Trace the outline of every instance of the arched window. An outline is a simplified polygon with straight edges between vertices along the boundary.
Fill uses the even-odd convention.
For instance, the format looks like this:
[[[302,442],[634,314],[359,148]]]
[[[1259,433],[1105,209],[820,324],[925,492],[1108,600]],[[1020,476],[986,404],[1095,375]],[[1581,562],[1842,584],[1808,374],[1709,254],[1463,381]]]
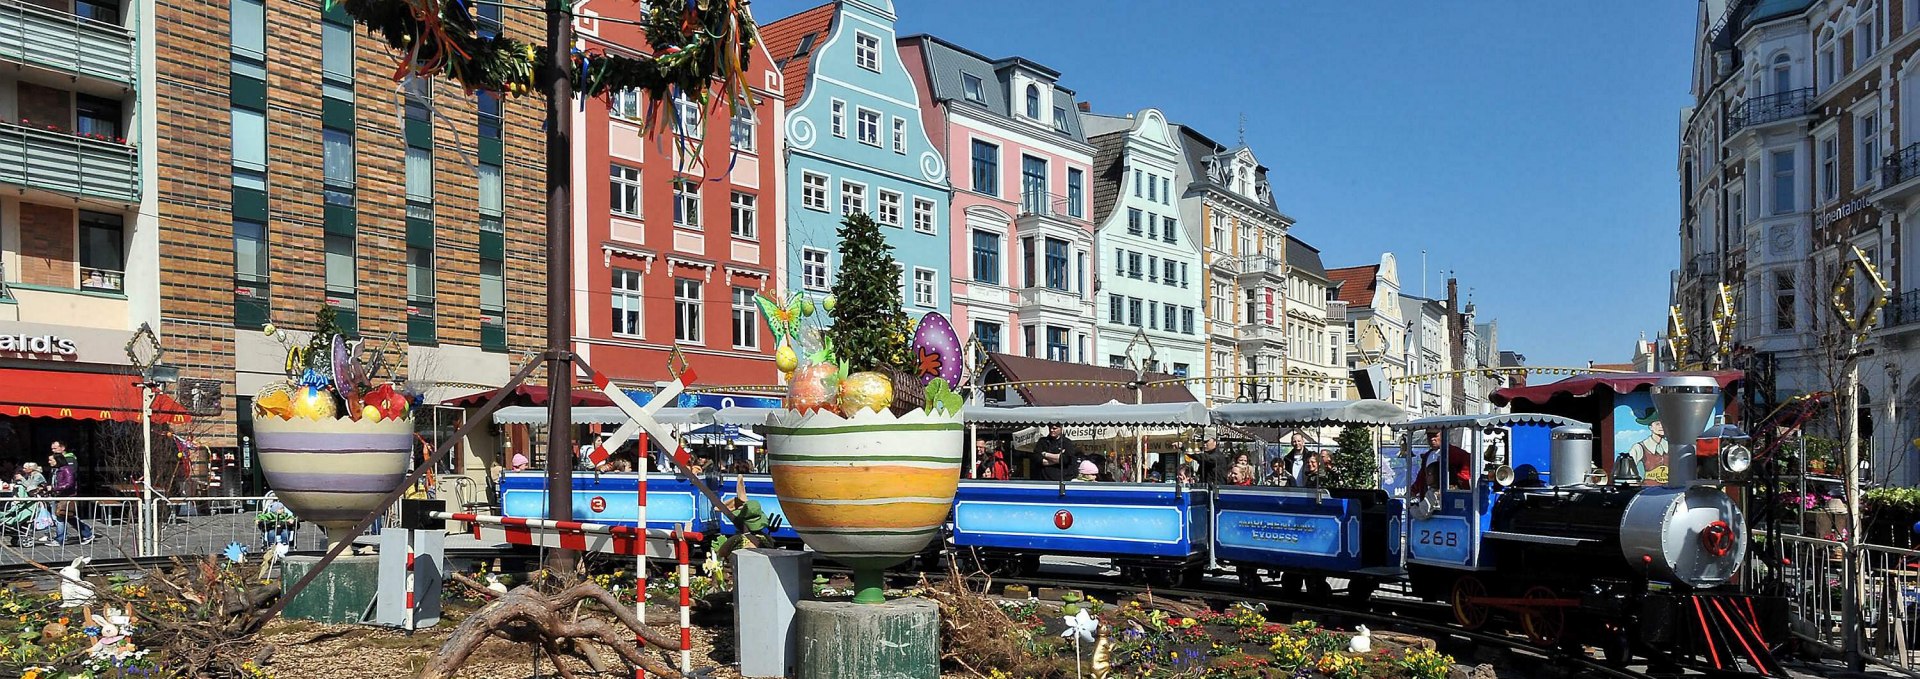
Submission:
[[[1792,90],[1791,65],[1791,57],[1784,52],[1773,57],[1772,76],[1773,94],[1779,94]]]
[[[1036,84],[1029,83],[1026,88],[1025,101],[1026,117],[1037,119],[1040,117],[1041,103],[1039,90]]]
[[[1835,38],[1833,29],[1829,27],[1822,31],[1818,44],[1818,77],[1817,88],[1824,89],[1831,86],[1837,80]]]

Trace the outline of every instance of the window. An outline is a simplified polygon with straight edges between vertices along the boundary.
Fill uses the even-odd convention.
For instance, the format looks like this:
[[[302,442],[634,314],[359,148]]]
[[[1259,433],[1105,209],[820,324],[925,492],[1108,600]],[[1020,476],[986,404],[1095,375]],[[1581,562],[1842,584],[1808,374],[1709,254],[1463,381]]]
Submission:
[[[866,199],[866,185],[844,180],[841,185],[841,206],[843,215],[848,215],[867,212]]]
[[[1068,125],[1067,108],[1055,106],[1053,110],[1053,126],[1056,131],[1066,132]]]
[[[977,103],[984,103],[984,96],[981,78],[972,74],[963,73],[963,91],[966,99]]]
[[[828,188],[829,178],[823,174],[807,171],[802,171],[802,200],[804,208],[821,211],[829,210],[828,195]]]
[[[1836,64],[1836,50],[1833,31],[1829,28],[1824,31],[1821,36],[1818,58],[1819,76],[1819,88],[1824,89],[1832,86],[1837,81]]]
[[[1797,307],[1794,276],[1793,271],[1777,271],[1774,276],[1775,287],[1774,330],[1778,332],[1792,331],[1796,327]]]
[[[639,122],[642,118],[644,110],[640,91],[636,89],[612,90],[608,95],[609,115],[616,118]]]
[[[1878,111],[1871,111],[1855,117],[1855,132],[1857,152],[1855,157],[1856,165],[1854,176],[1854,186],[1858,187],[1871,181],[1879,164],[1882,160],[1879,151],[1878,124]]]
[[[1143,326],[1143,300],[1129,297],[1128,300],[1128,325],[1138,328]]]
[[[1047,344],[1046,349],[1048,359],[1056,361],[1067,361],[1072,360],[1069,353],[1071,333],[1069,328],[1054,326],[1047,326],[1046,331]]]
[[[1226,284],[1217,282],[1212,284],[1211,297],[1213,310],[1210,318],[1217,322],[1225,323],[1231,321],[1229,295]]]
[[[1143,258],[1142,253],[1136,252],[1129,252],[1127,256],[1128,268],[1128,277],[1138,280],[1142,278]]]
[[[1109,315],[1109,322],[1116,325],[1124,323],[1124,299],[1122,296],[1109,293],[1108,297]]]
[[[1171,217],[1162,217],[1162,233],[1163,241],[1171,244],[1177,242],[1176,233],[1178,229],[1177,221]]]
[[[1195,334],[1195,309],[1191,307],[1181,307],[1181,332],[1185,334]]]
[[[1160,271],[1159,260],[1157,256],[1149,255],[1147,258],[1147,263],[1146,268],[1148,279],[1153,282],[1158,282],[1160,278]]]
[[[882,117],[880,112],[859,106],[856,110],[856,126],[857,138],[861,143],[877,147],[880,146],[879,128]]]
[[[270,269],[266,225],[259,221],[236,219],[234,223],[234,241],[236,278],[240,281],[250,283],[263,283],[269,280]]]
[[[1110,354],[1109,357],[1109,367],[1116,368],[1126,368],[1128,362],[1126,357],[1122,355]]]
[[[810,290],[824,291],[830,287],[829,271],[829,262],[830,256],[827,251],[815,248],[804,248],[802,254],[802,286]]]
[[[1169,286],[1173,286],[1177,285],[1177,264],[1173,259],[1162,260],[1163,271],[1162,278],[1162,282]]]
[[[1187,262],[1179,262],[1179,279],[1181,288],[1189,288],[1189,270]]]
[[[481,137],[491,139],[498,140],[502,138],[503,121],[503,106],[499,97],[483,91],[476,94],[479,120],[479,132]]]
[[[123,274],[125,263],[124,218],[118,215],[81,211],[79,215],[80,254],[80,289],[119,293],[123,291]]]
[[[738,238],[751,239],[756,238],[756,208],[757,196],[750,194],[733,192],[731,202],[731,235]]]
[[[406,255],[408,300],[413,302],[424,301],[430,302],[434,296],[434,257],[432,248],[408,247]]]
[[[980,321],[975,321],[974,326],[974,337],[986,351],[995,352],[1002,351],[1001,341],[1002,329],[1002,324]]]
[[[1158,221],[1156,215],[1148,214],[1144,216],[1147,228],[1146,238],[1150,240],[1158,240],[1159,236],[1158,231]]]
[[[1067,172],[1067,211],[1069,216],[1077,218],[1084,216],[1083,199],[1084,170],[1076,168],[1069,168]]]
[[[1039,88],[1036,84],[1029,83],[1026,87],[1025,92],[1025,114],[1027,118],[1038,120],[1041,116],[1041,100]]]
[[[1162,189],[1162,204],[1170,205],[1172,196],[1171,178],[1166,177],[1161,177]]]
[[[855,53],[855,61],[857,66],[870,71],[879,72],[881,68],[879,58],[879,37],[856,30]]]
[[[1837,163],[1838,143],[1837,136],[1830,136],[1820,140],[1820,159],[1819,190],[1822,202],[1828,202],[1837,198],[1839,182],[1837,172]]]
[[[1142,184],[1144,180],[1144,176],[1142,170],[1135,168],[1132,173],[1133,196],[1138,198],[1143,196],[1143,191]]]
[[[890,226],[901,226],[902,194],[897,192],[884,189],[876,191],[877,203],[876,219],[880,224]]]
[[[344,101],[353,101],[354,61],[354,32],[352,26],[328,20],[322,20],[322,45],[323,95]]]
[[[833,136],[841,138],[846,138],[845,117],[845,102],[834,98],[830,103],[830,130]]]
[[[697,344],[702,342],[701,311],[703,282],[693,279],[675,278],[675,341]]]
[[[1215,248],[1224,249],[1227,238],[1226,231],[1226,223],[1224,217],[1216,213],[1212,215],[1211,231],[1212,236],[1209,244]]]
[[[349,206],[353,204],[352,191],[355,181],[354,148],[352,133],[323,127],[323,170],[327,203]]]
[[[701,208],[700,187],[695,180],[677,179],[674,185],[674,224],[678,227],[693,229],[699,229],[701,224],[700,217]]]
[[[1870,58],[1877,50],[1877,44],[1873,8],[1869,7],[1862,12],[1862,17],[1854,30],[1854,59],[1853,68],[1857,69],[1865,66]]]
[[[324,261],[326,290],[330,294],[352,294],[356,288],[355,261],[355,242],[352,236],[337,234],[325,234],[324,239]]]
[[[1773,182],[1772,187],[1772,214],[1786,214],[1794,211],[1796,202],[1794,194],[1794,150],[1788,149],[1772,152],[1771,157]]]
[[[264,62],[265,38],[265,12],[262,0],[236,0],[230,4],[230,51],[235,61],[233,69],[257,78],[263,78],[262,66]]]
[[[690,138],[699,138],[703,136],[704,113],[700,104],[682,94],[676,97],[674,101],[676,119],[674,125],[674,132],[679,135]]]
[[[731,120],[731,144],[734,149],[744,152],[753,152],[755,148],[755,140],[756,122],[754,112],[750,103],[742,102],[735,108]]]
[[[1129,208],[1128,213],[1128,231],[1129,235],[1140,236],[1143,232],[1142,226],[1143,216],[1143,212],[1138,208]]]
[[[1000,268],[1001,238],[996,233],[975,229],[972,234],[972,277],[974,281],[980,283],[998,285],[1001,279]]]
[[[414,203],[431,204],[433,200],[433,173],[432,150],[408,145],[405,154],[405,187],[407,200]]]
[[[933,200],[916,196],[913,200],[913,222],[915,231],[927,234],[937,234],[937,228],[935,220],[935,204]]]
[[[482,257],[479,261],[479,270],[480,278],[479,285],[480,307],[484,310],[503,310],[505,305],[504,282],[504,263],[502,259]],[[639,321],[637,315],[634,320],[634,329],[638,333]]]
[[[1793,89],[1791,85],[1791,57],[1787,54],[1783,53],[1776,56],[1773,61],[1772,73],[1773,77],[1773,94],[1779,94],[1787,92]]]
[[[936,290],[937,274],[932,268],[915,267],[913,277],[913,297],[915,305],[923,307],[934,307],[937,302]]]
[[[425,78],[413,78],[403,82],[403,92],[404,118],[408,120],[430,121],[432,112],[432,80]]]
[[[117,100],[83,94],[75,94],[75,103],[76,132],[82,135],[99,135],[110,139],[121,138],[125,136],[122,130],[122,104]]]
[[[640,336],[644,335],[642,272],[617,268],[612,270],[612,276],[610,288],[611,294],[612,332],[617,335]]]
[[[1069,291],[1069,243],[1064,240],[1048,237],[1045,241],[1045,264],[1046,286],[1051,289],[1061,291]]]
[[[1022,154],[1021,202],[1023,212],[1029,214],[1048,214],[1050,198],[1047,188],[1047,160]]]
[[[1146,198],[1151,202],[1159,202],[1159,188],[1160,184],[1157,177],[1153,175],[1147,175]]]
[[[735,287],[733,291],[732,310],[732,331],[733,347],[741,349],[757,349],[759,345],[758,325],[759,327],[758,310],[754,299],[755,291],[751,289]]]
[[[1150,300],[1147,303],[1147,307],[1148,329],[1159,330],[1159,312],[1160,306],[1158,302]]]
[[[1728,221],[1730,229],[1730,238],[1737,243],[1744,237],[1743,230],[1745,219],[1745,196],[1738,190],[1730,190],[1727,197],[1728,211]]]
[[[907,124],[905,119],[896,116],[891,118],[892,126],[892,143],[893,151],[897,154],[905,154],[907,150]]]
[[[246,188],[265,190],[265,171],[267,166],[266,123],[264,113],[239,107],[230,109],[231,131],[233,139],[232,163],[236,176],[236,182],[244,183]]]
[[[639,168],[622,165],[608,165],[607,172],[613,190],[608,202],[613,214],[622,217],[632,217],[639,220]]]
[[[997,183],[999,147],[991,143],[975,139],[972,143],[972,190],[989,195],[998,195]]]

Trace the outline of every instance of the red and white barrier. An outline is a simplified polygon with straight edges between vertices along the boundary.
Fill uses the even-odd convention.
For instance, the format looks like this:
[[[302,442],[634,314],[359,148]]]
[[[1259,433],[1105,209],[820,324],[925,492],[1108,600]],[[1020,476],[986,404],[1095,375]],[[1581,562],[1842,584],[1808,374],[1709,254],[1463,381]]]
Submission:
[[[595,446],[589,455],[589,461],[597,467],[611,456],[609,448],[616,449],[641,432],[645,432],[664,447],[669,440],[674,442],[674,458],[683,463],[687,460],[686,454],[671,430],[653,416],[658,410],[675,401],[688,384],[696,380],[695,374],[689,370],[682,373],[649,400],[646,406],[638,405],[621,389],[602,373],[595,371],[592,377],[595,386],[632,419]],[[648,472],[643,459],[635,465],[638,473],[637,524],[645,527],[647,520],[646,503]],[[636,580],[639,592],[635,613],[641,623],[645,624],[646,575],[645,556],[637,555]],[[636,679],[645,679],[644,670],[636,670]],[[687,616],[683,603],[682,617]],[[683,666],[688,663],[683,656]]]

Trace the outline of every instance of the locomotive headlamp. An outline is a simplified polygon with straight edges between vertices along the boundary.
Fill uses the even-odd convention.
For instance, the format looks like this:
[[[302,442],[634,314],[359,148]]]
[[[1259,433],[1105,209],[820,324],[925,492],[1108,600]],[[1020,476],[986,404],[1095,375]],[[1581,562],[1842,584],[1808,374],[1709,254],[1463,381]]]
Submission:
[[[1735,444],[1725,447],[1721,452],[1721,463],[1724,470],[1731,473],[1740,473],[1745,471],[1751,466],[1752,458],[1752,451],[1744,445]]]
[[[1514,469],[1508,465],[1503,464],[1495,467],[1491,473],[1493,481],[1500,486],[1511,486],[1515,480],[1516,476]]]

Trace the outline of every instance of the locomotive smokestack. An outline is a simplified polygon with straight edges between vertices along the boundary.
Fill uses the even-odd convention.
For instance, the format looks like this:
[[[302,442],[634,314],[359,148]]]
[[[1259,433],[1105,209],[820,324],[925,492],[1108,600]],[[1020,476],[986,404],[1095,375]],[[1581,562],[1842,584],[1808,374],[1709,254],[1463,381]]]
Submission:
[[[1552,486],[1563,487],[1580,485],[1585,482],[1587,473],[1593,462],[1593,431],[1586,426],[1564,425],[1554,428],[1551,432],[1550,480]]]
[[[1652,400],[1669,442],[1668,473],[1667,487],[1678,488],[1689,486],[1697,475],[1695,455],[1697,439],[1709,424],[1713,409],[1719,398],[1718,382],[1709,376],[1674,376],[1661,379],[1653,388]]]

